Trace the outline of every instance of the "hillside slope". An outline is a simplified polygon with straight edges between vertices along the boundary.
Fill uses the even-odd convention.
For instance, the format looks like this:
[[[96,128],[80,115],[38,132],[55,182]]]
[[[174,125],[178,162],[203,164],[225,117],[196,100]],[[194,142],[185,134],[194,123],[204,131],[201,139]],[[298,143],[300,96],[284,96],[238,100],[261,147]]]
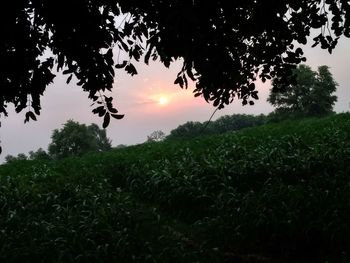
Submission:
[[[350,114],[339,114],[321,119],[311,119],[267,125],[218,136],[208,136],[186,141],[144,144],[104,153],[87,155],[81,158],[70,158],[55,162],[23,161],[0,166],[0,261],[11,262],[117,262],[271,262],[290,261],[335,262],[350,260],[350,169]]]

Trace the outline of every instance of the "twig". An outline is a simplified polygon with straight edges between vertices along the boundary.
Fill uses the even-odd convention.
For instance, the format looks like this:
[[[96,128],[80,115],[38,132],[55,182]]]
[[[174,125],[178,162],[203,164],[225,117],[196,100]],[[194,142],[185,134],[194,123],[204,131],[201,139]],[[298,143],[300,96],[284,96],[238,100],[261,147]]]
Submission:
[[[218,106],[212,114],[208,121],[207,121],[205,125],[200,132],[200,134],[202,134],[209,124],[217,110],[219,110],[219,108]]]

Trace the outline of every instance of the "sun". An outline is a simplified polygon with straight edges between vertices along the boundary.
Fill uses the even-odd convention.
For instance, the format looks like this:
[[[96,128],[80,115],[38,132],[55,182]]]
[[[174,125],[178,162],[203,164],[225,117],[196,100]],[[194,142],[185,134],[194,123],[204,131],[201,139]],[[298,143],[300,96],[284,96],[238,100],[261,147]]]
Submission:
[[[169,99],[165,96],[160,96],[158,100],[158,104],[162,106],[164,106],[168,104],[169,103]]]

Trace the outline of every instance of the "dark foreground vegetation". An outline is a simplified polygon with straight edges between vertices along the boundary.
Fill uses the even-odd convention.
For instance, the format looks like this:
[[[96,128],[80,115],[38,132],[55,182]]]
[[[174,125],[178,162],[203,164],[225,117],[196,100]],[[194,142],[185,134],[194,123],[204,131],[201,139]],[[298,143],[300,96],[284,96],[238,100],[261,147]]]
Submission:
[[[188,140],[151,143],[57,161],[14,161],[0,167],[0,262],[349,262],[350,256],[350,114],[339,114],[327,118],[289,121],[246,129],[221,135],[200,137]]]

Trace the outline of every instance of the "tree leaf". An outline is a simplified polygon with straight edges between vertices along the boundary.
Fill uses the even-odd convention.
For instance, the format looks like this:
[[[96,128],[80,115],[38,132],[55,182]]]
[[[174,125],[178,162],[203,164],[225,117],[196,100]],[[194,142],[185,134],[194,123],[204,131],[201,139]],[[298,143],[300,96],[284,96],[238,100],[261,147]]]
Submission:
[[[188,88],[188,82],[186,77],[184,73],[183,77],[185,90],[186,89]]]
[[[251,91],[253,91],[255,88],[255,83],[251,83],[248,85],[248,89]]]
[[[108,126],[110,122],[110,114],[108,113],[106,113],[104,117],[104,119],[102,127],[104,128],[108,127]]]
[[[188,76],[189,76],[192,81],[196,81],[196,79],[193,74],[192,72],[192,68],[189,66],[188,65],[186,72]]]
[[[116,114],[111,114],[112,117],[116,119],[120,119],[124,118],[125,115],[123,113],[122,115]]]
[[[67,69],[62,72],[64,75],[68,74],[73,73],[73,70],[69,68],[70,69]]]
[[[129,63],[125,68],[126,72],[132,76],[137,74],[137,71],[133,64]]]
[[[124,60],[121,64],[117,64],[114,66],[118,69],[124,68],[127,64],[127,61]]]
[[[179,84],[182,89],[184,86],[184,82],[182,76],[178,76],[174,82],[174,84]]]
[[[149,64],[149,60],[152,53],[152,51],[154,47],[152,43],[151,43],[149,48],[146,53],[144,59],[145,64],[149,65],[147,64]]]
[[[257,94],[257,90],[256,92],[252,92],[251,95],[251,97],[257,100],[259,99],[258,95]]]
[[[214,100],[213,106],[216,107],[220,104],[220,98],[218,98]]]
[[[112,107],[108,108],[111,113],[118,113],[118,110]]]
[[[106,111],[104,108],[101,110],[100,111],[98,114],[99,117],[105,116],[103,115],[107,112]]]
[[[104,110],[104,106],[100,106],[96,108],[91,111],[95,114],[97,114]]]
[[[40,115],[40,109],[42,108],[38,107],[34,107],[36,108],[33,107],[35,112],[36,115]]]
[[[66,83],[69,84],[73,76],[73,74],[72,74],[67,78]]]
[[[29,119],[31,119],[35,121],[37,120],[35,115],[32,111],[28,111],[27,113],[26,111],[25,117],[25,121],[24,121],[25,123],[29,121]]]

